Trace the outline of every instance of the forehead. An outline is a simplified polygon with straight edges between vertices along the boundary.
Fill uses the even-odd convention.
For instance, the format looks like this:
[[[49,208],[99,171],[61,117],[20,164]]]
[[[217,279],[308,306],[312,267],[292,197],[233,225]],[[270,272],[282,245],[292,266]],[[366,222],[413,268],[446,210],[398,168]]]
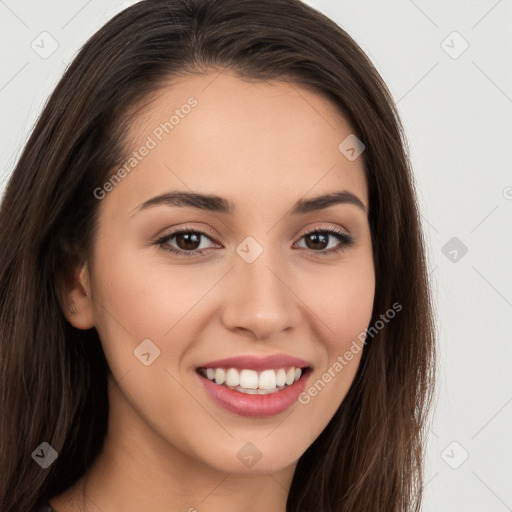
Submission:
[[[227,71],[175,78],[150,98],[133,118],[127,137],[127,162],[133,152],[138,153],[135,164],[113,193],[125,195],[129,207],[137,206],[132,203],[175,188],[196,192],[231,197],[236,204],[242,199],[255,205],[268,201],[267,205],[275,207],[287,201],[295,203],[298,197],[348,189],[357,195],[367,207],[368,202],[362,157],[350,162],[338,148],[341,142],[353,132],[332,101],[311,89],[281,81],[247,81]]]

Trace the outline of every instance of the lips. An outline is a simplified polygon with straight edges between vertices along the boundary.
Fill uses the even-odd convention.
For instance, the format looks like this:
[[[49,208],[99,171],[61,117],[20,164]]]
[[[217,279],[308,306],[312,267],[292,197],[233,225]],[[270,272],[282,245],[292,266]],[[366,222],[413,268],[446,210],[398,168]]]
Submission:
[[[196,370],[200,383],[208,396],[218,405],[232,413],[248,417],[270,417],[283,412],[298,401],[298,397],[304,389],[312,371],[312,365],[306,360],[282,354],[276,354],[264,357],[260,357],[248,355],[232,357],[205,362],[198,366]],[[236,370],[254,373],[260,371],[266,372],[277,369],[290,368],[297,372],[298,377],[292,384],[279,386],[274,390],[264,390],[258,389],[257,394],[245,394],[250,391],[254,393],[255,389],[250,390],[243,387],[235,387],[217,383],[209,379],[205,374],[205,370],[214,371],[224,373],[222,369],[227,369],[227,375],[230,371],[237,374]],[[265,386],[260,382],[260,387],[268,388],[275,382]]]

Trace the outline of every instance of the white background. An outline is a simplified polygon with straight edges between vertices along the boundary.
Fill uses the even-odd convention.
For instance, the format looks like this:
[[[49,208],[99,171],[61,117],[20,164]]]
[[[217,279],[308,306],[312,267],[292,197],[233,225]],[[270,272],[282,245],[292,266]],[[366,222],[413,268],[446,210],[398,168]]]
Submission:
[[[512,94],[512,0],[435,1],[427,0],[350,1],[318,0],[309,3],[336,21],[363,47],[383,77],[397,102],[408,136],[429,253],[429,264],[434,287],[439,333],[439,377],[437,400],[429,436],[424,512],[502,512],[512,509],[512,394],[510,333],[512,325],[512,245],[511,228],[512,192],[511,156]],[[114,14],[134,2],[83,0],[50,1],[0,0],[0,126],[1,192],[44,103],[66,67],[84,42]],[[49,58],[41,58],[30,45],[43,45],[40,34],[46,30],[59,46]],[[46,39],[45,48],[51,48],[51,39]],[[463,255],[462,244],[468,248]]]

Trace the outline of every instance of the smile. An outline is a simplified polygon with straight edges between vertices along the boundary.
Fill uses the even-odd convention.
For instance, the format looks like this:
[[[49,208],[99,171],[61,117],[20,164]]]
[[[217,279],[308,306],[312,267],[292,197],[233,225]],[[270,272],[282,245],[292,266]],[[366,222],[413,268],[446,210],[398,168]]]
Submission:
[[[270,369],[259,372],[250,369],[220,368],[199,368],[196,373],[207,396],[212,402],[233,414],[248,417],[271,417],[279,414],[290,408],[294,403],[298,402],[298,397],[305,389],[307,380],[312,370],[310,367],[300,368],[292,367],[288,368]],[[284,384],[280,385],[283,381],[284,375]]]

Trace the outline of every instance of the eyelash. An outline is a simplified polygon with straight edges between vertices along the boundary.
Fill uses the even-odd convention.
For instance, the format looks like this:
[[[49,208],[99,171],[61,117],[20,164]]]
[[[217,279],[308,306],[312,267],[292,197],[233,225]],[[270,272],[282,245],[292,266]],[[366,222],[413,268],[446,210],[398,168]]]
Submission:
[[[314,255],[324,254],[322,255],[334,254],[346,250],[351,247],[354,243],[353,237],[342,231],[335,228],[316,228],[311,231],[304,233],[300,239],[316,233],[326,233],[336,237],[341,243],[337,247],[326,250],[317,250],[305,249]],[[210,239],[216,243],[211,234],[206,233],[200,230],[190,228],[186,226],[175,231],[156,240],[155,245],[159,246],[164,250],[171,253],[187,256],[195,256],[197,253],[202,254],[207,250],[205,249],[200,250],[196,249],[191,251],[176,250],[168,245],[169,240],[180,234],[190,234],[192,233],[204,236]]]

